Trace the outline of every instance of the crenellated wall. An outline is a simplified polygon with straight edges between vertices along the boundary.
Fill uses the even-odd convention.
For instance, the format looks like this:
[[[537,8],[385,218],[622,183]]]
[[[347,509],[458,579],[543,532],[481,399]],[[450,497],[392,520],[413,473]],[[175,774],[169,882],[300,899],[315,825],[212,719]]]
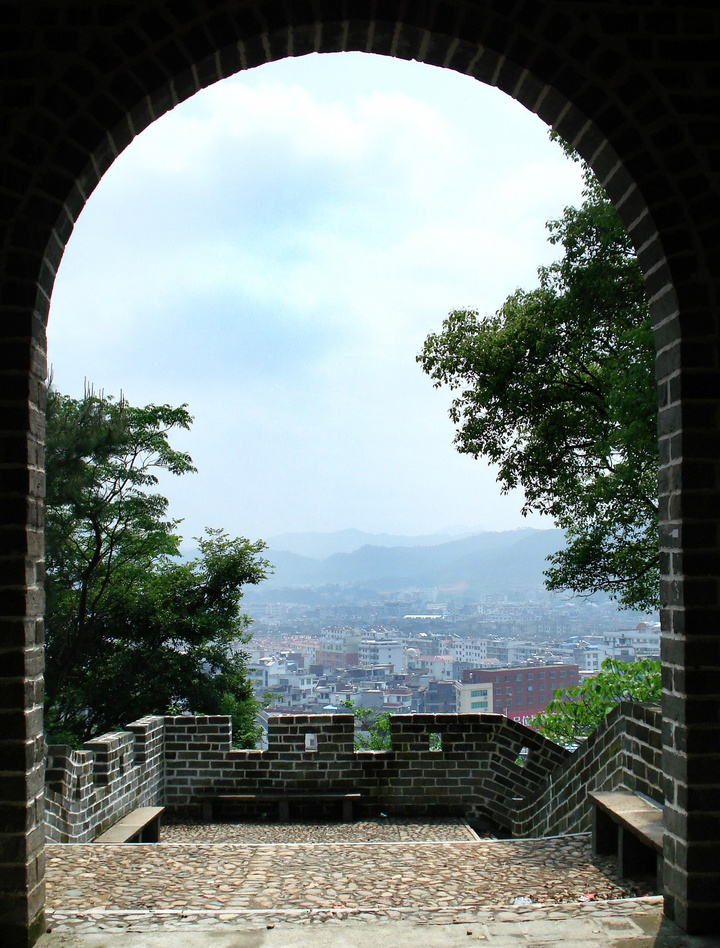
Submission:
[[[203,796],[224,793],[323,791],[360,792],[364,814],[422,815],[449,814],[491,819],[517,836],[547,835],[589,829],[588,790],[627,786],[662,802],[660,708],[626,703],[619,707],[575,754],[500,714],[447,714],[399,715],[390,718],[392,751],[356,751],[354,747],[354,720],[352,714],[270,716],[267,750],[233,750],[230,717],[223,716],[148,717],[129,726],[128,731],[101,736],[76,752],[64,747],[49,747],[46,802],[47,839],[51,841],[88,842],[135,806],[162,804],[173,810],[198,809]]]
[[[47,842],[89,842],[136,806],[159,805],[163,798],[164,763],[163,759],[164,721],[163,717],[146,717],[130,724],[126,731],[106,734],[86,743],[83,750],[74,750],[65,745],[50,745],[47,751],[45,804],[45,829]]]
[[[661,713],[658,705],[623,702],[607,716],[604,726],[596,730],[572,756],[567,765],[559,767],[548,777],[540,795],[532,792],[527,793],[515,812],[512,827],[515,836],[542,836],[589,830],[591,810],[587,795],[588,791],[603,791],[624,787],[644,794],[660,804],[664,804],[663,791]]]
[[[451,714],[397,715],[390,718],[392,751],[354,751],[354,716],[348,715],[286,715],[269,717],[267,751],[232,751],[228,719],[220,717],[166,719],[166,765],[165,802],[176,809],[196,805],[198,798],[209,793],[259,789],[276,791],[321,790],[361,792],[365,813],[426,814],[436,813],[485,814],[506,825],[512,817],[514,798],[527,792],[529,781],[534,793],[539,791],[550,774],[573,755],[502,715]],[[524,768],[516,763],[523,748],[529,748],[528,764]],[[439,735],[441,750],[430,749],[430,734]],[[307,735],[313,735],[317,750],[306,750]]]

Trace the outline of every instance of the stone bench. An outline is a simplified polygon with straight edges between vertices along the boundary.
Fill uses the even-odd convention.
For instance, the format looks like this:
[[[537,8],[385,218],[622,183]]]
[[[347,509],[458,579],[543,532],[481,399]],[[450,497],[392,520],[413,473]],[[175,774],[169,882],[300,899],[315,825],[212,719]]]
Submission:
[[[616,790],[607,792],[587,792],[593,805],[592,844],[594,853],[616,855],[620,877],[633,878],[654,875],[658,892],[662,892],[664,826],[662,806],[629,790]]]
[[[202,817],[205,822],[211,822],[215,805],[249,804],[256,803],[272,803],[278,805],[278,817],[280,822],[288,822],[290,815],[290,801],[342,801],[343,815],[343,821],[350,822],[353,818],[353,804],[360,801],[361,793],[328,792],[307,790],[309,791],[262,791],[253,793],[235,794],[216,794],[202,798]]]
[[[119,820],[105,832],[95,838],[94,843],[100,843],[159,842],[160,834],[160,819],[165,807],[142,807],[134,810]]]

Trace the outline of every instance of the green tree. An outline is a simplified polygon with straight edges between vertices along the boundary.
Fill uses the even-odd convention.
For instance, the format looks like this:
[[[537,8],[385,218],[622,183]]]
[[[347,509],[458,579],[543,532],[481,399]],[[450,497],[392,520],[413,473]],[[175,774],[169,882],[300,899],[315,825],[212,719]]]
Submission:
[[[563,690],[557,690],[543,713],[534,716],[529,724],[545,736],[563,745],[570,745],[592,733],[603,721],[609,712],[623,700],[642,702],[659,702],[661,697],[661,663],[647,658],[629,662],[613,659],[605,659],[598,674],[585,680],[582,684]]]
[[[650,610],[658,606],[659,576],[657,482],[658,460],[657,417],[653,337],[642,276],[630,240],[621,220],[587,167],[582,207],[566,208],[560,220],[548,223],[550,243],[562,246],[561,260],[538,270],[539,286],[531,291],[517,290],[494,316],[483,318],[472,308],[450,312],[440,333],[428,336],[418,360],[437,388],[445,384],[456,393],[449,414],[456,427],[455,445],[459,452],[486,458],[498,466],[498,480],[504,493],[519,486],[525,494],[524,514],[534,510],[550,516],[565,533],[566,547],[550,557],[545,582],[549,589],[566,589],[585,595],[605,591],[623,607]]]
[[[356,725],[367,731],[368,737],[356,730],[355,739],[355,748],[361,750],[392,750],[390,731],[390,711],[375,712],[369,708],[358,706],[350,697],[341,702],[341,706],[346,708],[354,714],[356,719]]]
[[[236,742],[254,743],[256,706],[246,672],[246,655],[240,646],[248,641],[248,619],[239,612],[243,584],[261,582],[269,565],[259,556],[265,545],[211,530],[198,540],[199,556],[190,562],[179,562],[178,521],[168,519],[168,500],[155,490],[159,471],[180,475],[194,470],[190,456],[171,448],[168,435],[175,429],[187,429],[192,421],[185,407],[147,405],[141,409],[88,390],[79,401],[50,390],[47,404],[46,499],[46,729],[51,741],[81,742],[144,714],[182,710],[232,714]]]

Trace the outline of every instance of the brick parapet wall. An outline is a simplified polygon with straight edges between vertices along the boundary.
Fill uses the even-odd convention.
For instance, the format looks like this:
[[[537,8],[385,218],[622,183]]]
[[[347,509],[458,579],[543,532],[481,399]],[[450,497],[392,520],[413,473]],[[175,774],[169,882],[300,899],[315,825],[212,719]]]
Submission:
[[[224,716],[180,716],[165,718],[165,805],[177,809],[195,806],[201,796],[216,792],[278,790],[347,790],[362,772],[354,752],[354,720],[352,715],[286,715],[269,718],[267,751],[232,749],[230,719]],[[305,751],[306,734],[316,735],[317,751]]]
[[[658,705],[622,703],[618,713],[624,715],[625,719],[624,733],[625,773],[624,785],[633,790],[644,794],[663,806],[665,802],[665,786],[666,778],[663,770],[662,751],[662,715]]]
[[[229,716],[188,716],[146,718],[129,725],[126,731],[103,736],[87,743],[82,751],[52,746],[48,752],[46,807],[47,839],[56,843],[89,841],[134,807],[161,803],[174,810],[199,809],[202,798],[213,794],[267,792],[360,792],[367,815],[382,811],[394,815],[454,814],[477,819],[488,818],[508,828],[516,836],[538,836],[588,830],[590,814],[586,791],[629,787],[662,802],[661,733],[659,708],[626,703],[619,706],[577,752],[572,753],[500,714],[447,714],[397,715],[390,719],[392,751],[356,751],[354,747],[354,719],[351,714],[270,716],[268,723],[268,750],[234,750]],[[316,750],[306,750],[307,735],[311,735]]]
[[[64,745],[53,745],[48,748],[46,774],[45,813],[45,833],[47,842],[89,842],[128,812],[139,806],[160,804],[163,796],[164,764],[164,722],[162,717],[148,717],[132,723],[126,731],[106,734],[85,744],[83,750],[74,750]]]
[[[549,777],[540,797],[531,792],[524,794],[524,801],[518,806],[512,827],[515,836],[542,836],[585,831],[590,828],[591,809],[587,796],[587,791],[605,791],[624,787],[644,794],[663,804],[662,741],[661,712],[659,706],[622,702],[607,718],[604,725],[596,730],[572,757],[568,765],[558,767]]]
[[[366,811],[400,814],[454,813],[476,818],[487,817],[511,829],[518,836],[587,829],[590,822],[585,790],[625,785],[659,798],[662,786],[659,765],[659,711],[627,704],[613,713],[606,724],[574,754],[502,715],[447,714],[399,715],[390,718],[392,751],[353,751],[353,719],[351,715],[286,715],[269,718],[267,751],[233,751],[227,718],[166,718],[166,806],[179,809],[197,806],[202,796],[225,792],[336,790],[362,793]],[[305,734],[315,734],[317,751],[305,750]],[[430,734],[439,735],[441,748],[431,749]]]

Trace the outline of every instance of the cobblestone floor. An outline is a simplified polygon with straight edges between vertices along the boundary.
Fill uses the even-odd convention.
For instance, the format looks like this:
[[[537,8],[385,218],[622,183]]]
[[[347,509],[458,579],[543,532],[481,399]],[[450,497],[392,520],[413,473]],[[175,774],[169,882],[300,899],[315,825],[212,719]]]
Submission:
[[[198,820],[186,819],[179,821],[168,820],[162,824],[162,840],[166,843],[198,842],[203,843],[289,843],[294,842],[317,843],[382,842],[433,842],[477,840],[478,836],[463,819],[455,818],[442,818],[406,820],[387,817],[374,820],[359,820],[346,823],[336,822],[272,823],[258,822],[236,823],[225,822],[208,824]]]
[[[288,919],[303,924],[348,918],[382,921],[411,918],[433,926],[463,923],[476,915],[541,909],[550,920],[570,907],[649,894],[616,877],[609,861],[592,856],[587,834],[543,840],[479,840],[463,821],[429,821],[414,823],[382,820],[320,826],[312,824],[246,824],[241,828],[226,824],[165,827],[162,844],[47,846],[47,918],[53,932],[212,930],[250,921],[267,927]]]

